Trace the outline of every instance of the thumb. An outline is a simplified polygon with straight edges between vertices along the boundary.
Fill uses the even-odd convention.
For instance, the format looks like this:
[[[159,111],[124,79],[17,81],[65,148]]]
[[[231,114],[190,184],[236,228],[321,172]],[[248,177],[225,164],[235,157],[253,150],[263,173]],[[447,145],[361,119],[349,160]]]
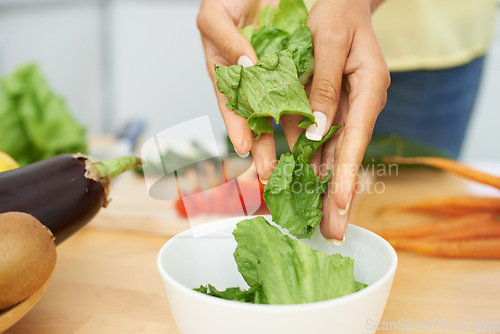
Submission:
[[[233,20],[225,10],[219,11],[215,8],[203,8],[203,5],[197,17],[197,25],[202,35],[211,41],[218,50],[219,54],[224,57],[229,64],[239,64],[245,67],[253,65],[258,60],[255,52],[249,41],[240,33]]]

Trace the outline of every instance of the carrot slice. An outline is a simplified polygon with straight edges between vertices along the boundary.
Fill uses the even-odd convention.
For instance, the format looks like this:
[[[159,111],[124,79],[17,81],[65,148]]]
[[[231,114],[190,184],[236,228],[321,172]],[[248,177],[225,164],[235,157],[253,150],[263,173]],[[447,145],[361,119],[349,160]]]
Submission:
[[[389,241],[395,248],[403,250],[410,250],[428,255],[455,258],[473,258],[496,259],[500,259],[500,238],[491,238],[487,239],[475,239],[455,241],[445,241],[433,239],[416,239],[395,239]]]
[[[416,238],[429,236],[439,234],[448,233],[455,230],[461,230],[469,226],[473,226],[476,224],[483,222],[490,222],[495,219],[495,215],[484,213],[473,214],[462,217],[445,220],[441,220],[429,223],[414,225],[406,227],[382,230],[377,232],[380,236],[386,239],[409,238]]]
[[[394,212],[409,211],[416,212],[437,214],[449,216],[460,216],[480,212],[486,212],[500,214],[500,198],[486,197],[460,196],[462,197],[453,196],[455,197],[444,197],[420,200],[415,202],[391,205],[381,209],[380,213]]]
[[[433,167],[453,173],[484,184],[492,186],[500,190],[500,177],[478,171],[454,160],[444,158],[436,157],[386,157],[382,159],[386,163],[409,164],[419,164]]]

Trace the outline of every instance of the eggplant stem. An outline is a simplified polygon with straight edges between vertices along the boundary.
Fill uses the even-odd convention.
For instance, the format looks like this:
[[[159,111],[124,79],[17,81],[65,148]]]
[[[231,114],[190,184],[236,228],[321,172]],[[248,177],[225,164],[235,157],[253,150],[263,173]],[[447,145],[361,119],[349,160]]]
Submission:
[[[142,161],[139,157],[133,156],[127,156],[125,157],[121,157],[107,160],[100,163],[95,163],[94,165],[102,176],[107,176],[112,181],[115,177],[128,170],[140,167],[142,165]]]
[[[76,159],[81,159],[85,160],[85,177],[100,183],[104,190],[105,194],[105,199],[103,207],[107,206],[109,202],[109,193],[111,180],[122,173],[128,170],[142,166],[142,161],[139,157],[133,156],[120,157],[101,162],[94,158],[79,153],[73,156]]]

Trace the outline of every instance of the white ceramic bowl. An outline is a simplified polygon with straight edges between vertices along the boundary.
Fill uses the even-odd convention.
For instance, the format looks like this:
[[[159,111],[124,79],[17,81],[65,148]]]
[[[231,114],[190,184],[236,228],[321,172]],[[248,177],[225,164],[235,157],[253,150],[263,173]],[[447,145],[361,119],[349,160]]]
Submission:
[[[352,225],[348,226],[345,244],[340,247],[327,243],[317,230],[310,240],[305,241],[315,249],[331,253],[340,253],[355,259],[354,273],[355,279],[368,284],[367,288],[353,294],[327,301],[306,304],[290,305],[258,305],[225,300],[202,294],[191,289],[209,283],[220,289],[234,286],[247,287],[237,268],[233,255],[236,245],[232,232],[237,222],[250,217],[238,217],[211,222],[180,233],[168,241],[160,250],[157,262],[174,319],[180,332],[184,334],[354,334],[375,333],[374,324],[381,319],[388,297],[397,265],[397,257],[393,248],[381,237],[365,229]],[[265,216],[266,220],[271,221],[271,216]]]

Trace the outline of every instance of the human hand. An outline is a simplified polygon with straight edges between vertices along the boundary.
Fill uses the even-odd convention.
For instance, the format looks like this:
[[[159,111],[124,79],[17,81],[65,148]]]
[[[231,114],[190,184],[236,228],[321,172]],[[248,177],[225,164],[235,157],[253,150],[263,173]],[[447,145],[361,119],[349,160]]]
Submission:
[[[322,178],[328,169],[332,169],[334,173],[328,194],[323,198],[323,218],[321,224],[322,234],[329,239],[342,240],[345,233],[353,193],[359,167],[378,115],[385,104],[386,92],[390,82],[389,73],[371,25],[371,13],[381,0],[362,0],[354,2],[347,0],[318,0],[311,11],[308,22],[313,34],[315,61],[315,72],[310,89],[310,102],[319,125],[308,128],[308,137],[317,141],[324,136],[332,124],[340,124],[344,127],[319,150],[313,162],[313,166]],[[244,118],[225,107],[226,98],[217,90],[213,64],[222,65],[240,64],[244,66],[251,66],[258,60],[251,45],[239,32],[239,28],[255,23],[258,10],[269,2],[247,0],[203,0],[197,20],[205,50],[207,66],[214,85],[220,109],[230,138],[237,152],[244,154],[252,150],[257,171],[262,181],[268,180],[275,161],[275,152],[273,134],[263,133],[257,142],[253,142],[253,135]],[[280,119],[291,148],[302,130],[295,125],[303,117],[295,115],[285,115]],[[275,6],[279,1],[271,1]]]
[[[197,24],[200,31],[205,52],[207,68],[213,82],[220,110],[224,120],[229,137],[238,154],[245,157],[251,150],[257,172],[262,182],[266,183],[275,165],[276,157],[274,138],[272,133],[262,133],[258,141],[254,141],[254,136],[244,117],[240,116],[225,106],[227,100],[225,96],[219,92],[216,86],[216,78],[213,64],[227,66],[237,64],[247,67],[253,65],[258,59],[252,46],[238,31],[245,26],[256,23],[258,11],[267,4],[278,5],[280,0],[203,0],[200,9],[197,20]],[[297,127],[297,123],[304,117],[297,115],[283,115],[280,120],[288,141],[290,145],[295,142],[303,130]]]
[[[332,124],[342,125],[342,129],[321,147],[313,160],[313,167],[323,178],[328,168],[334,172],[327,192],[323,198],[323,216],[320,226],[323,236],[328,239],[343,240],[350,212],[350,205],[357,180],[358,171],[367,146],[370,140],[377,117],[385,104],[390,80],[389,72],[371,24],[371,13],[381,1],[363,0],[356,1],[346,0],[318,0],[310,11],[308,23],[312,31],[315,61],[314,75],[310,87],[309,99],[317,124],[309,127],[306,134],[311,140],[318,140],[325,135]]]

